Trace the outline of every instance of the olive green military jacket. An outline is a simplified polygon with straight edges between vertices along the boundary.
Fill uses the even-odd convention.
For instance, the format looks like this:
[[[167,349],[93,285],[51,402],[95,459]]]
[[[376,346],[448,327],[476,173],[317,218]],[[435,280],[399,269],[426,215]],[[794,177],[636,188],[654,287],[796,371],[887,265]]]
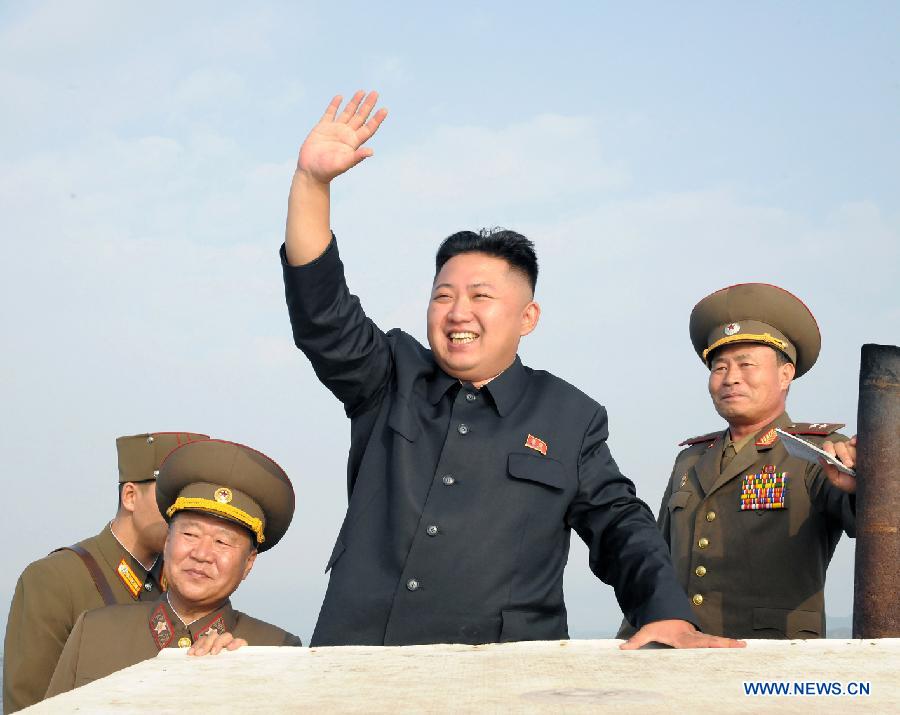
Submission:
[[[3,684],[4,712],[10,713],[34,704],[43,698],[56,664],[71,631],[80,613],[106,605],[83,561],[72,551],[60,550],[30,564],[18,579],[10,609],[4,645]],[[141,599],[157,600],[161,592],[159,581],[161,557],[150,574],[120,545],[107,525],[98,535],[79,542],[95,559],[117,603],[132,603]]]
[[[254,646],[302,646],[299,638],[275,626],[253,618],[233,609],[229,601],[216,611],[185,626],[169,604],[167,598],[163,597],[155,603],[110,606],[82,614],[69,637],[47,690],[47,697],[68,691],[155,656],[164,648],[187,648],[200,637],[213,630],[221,633],[228,632]]]
[[[660,508],[658,523],[670,550],[676,573],[692,602],[696,622],[704,632],[736,638],[813,638],[825,636],[824,589],[826,570],[842,532],[855,536],[855,499],[830,484],[821,466],[789,456],[773,428],[779,427],[819,446],[827,439],[840,442],[848,438],[833,431],[842,425],[792,423],[786,412],[747,443],[721,472],[720,467],[727,430],[686,441],[687,447],[677,457]],[[635,631],[624,623],[619,637],[627,637]]]

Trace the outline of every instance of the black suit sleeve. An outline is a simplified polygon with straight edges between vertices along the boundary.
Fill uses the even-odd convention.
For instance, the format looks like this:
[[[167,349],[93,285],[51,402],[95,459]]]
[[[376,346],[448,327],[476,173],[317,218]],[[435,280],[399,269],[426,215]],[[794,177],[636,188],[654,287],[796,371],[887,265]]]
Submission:
[[[686,594],[678,582],[670,558],[669,551],[650,510],[636,495],[633,483],[620,473],[607,445],[608,429],[605,408],[599,407],[584,436],[579,463],[579,490],[569,510],[568,521],[588,546],[590,567],[601,580],[613,586],[618,601],[627,620],[639,628],[650,622],[667,619],[694,620]]]
[[[387,337],[364,312],[357,297],[348,290],[336,242],[334,237],[321,256],[309,264],[295,267],[287,263],[284,246],[280,250],[285,286],[286,299],[295,343],[309,359],[318,378],[344,405],[346,413],[350,416],[362,409],[382,392],[390,376],[392,360]]]

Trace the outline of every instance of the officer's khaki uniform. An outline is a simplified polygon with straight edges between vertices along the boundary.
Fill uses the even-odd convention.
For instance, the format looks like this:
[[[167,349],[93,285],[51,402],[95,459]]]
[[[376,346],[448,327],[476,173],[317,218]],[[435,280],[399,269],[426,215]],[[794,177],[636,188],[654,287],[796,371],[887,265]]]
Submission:
[[[71,550],[61,549],[27,566],[17,582],[10,609],[4,644],[3,677],[3,712],[10,713],[29,706],[42,699],[62,649],[78,617],[82,612],[106,605],[82,559]],[[150,573],[118,542],[107,525],[98,535],[78,542],[95,560],[117,603],[133,603],[139,600],[156,600],[160,594],[162,558],[158,558]],[[155,471],[171,450],[179,444],[207,436],[187,433],[155,433],[118,438],[119,483],[155,480]]]
[[[183,561],[170,563],[167,568],[171,579],[168,593],[157,603],[106,607],[86,613],[78,620],[63,650],[47,691],[47,697],[75,688],[152,657],[165,647],[188,647],[199,637],[211,630],[247,640],[250,645],[299,646],[301,640],[283,630],[233,610],[228,599],[230,593],[223,595],[224,602],[212,612],[185,626],[169,604],[189,601],[178,589],[180,565],[194,557],[190,554]],[[294,515],[295,497],[291,483],[284,471],[266,455],[243,445],[221,440],[207,439],[182,445],[171,452],[159,468],[156,489],[157,507],[168,520],[183,511],[200,513],[238,524],[246,530],[253,547],[260,553],[272,548],[285,534]]]
[[[155,656],[164,648],[186,648],[209,631],[228,632],[254,646],[301,646],[299,638],[277,627],[253,618],[233,609],[229,600],[218,610],[188,625],[183,624],[164,597],[157,602],[108,607],[86,613],[79,618],[64,649],[47,691],[46,698],[68,691]]]
[[[19,577],[11,605],[4,646],[4,711],[9,713],[35,703],[42,699],[57,660],[78,616],[85,611],[105,605],[82,560],[72,551],[63,549],[30,564]],[[133,603],[137,600],[156,600],[160,594],[160,558],[150,574],[117,542],[108,525],[97,535],[78,543],[94,557],[104,576],[117,603]],[[140,584],[138,592],[135,596],[118,569],[123,562]]]
[[[727,429],[683,442],[663,497],[657,522],[669,547],[678,578],[692,602],[694,620],[703,631],[735,638],[812,638],[825,636],[824,589],[826,570],[842,532],[855,536],[855,499],[832,485],[820,465],[789,456],[774,428],[779,428],[820,446],[825,440],[840,441],[847,438],[834,432],[843,424],[794,424],[785,412],[750,438],[729,451],[730,433]],[[822,340],[813,314],[796,296],[774,285],[752,283],[727,287],[704,298],[692,310],[688,329],[695,352],[709,368],[718,349],[744,343],[769,346],[795,366],[794,379],[804,374],[816,363]],[[618,635],[628,637],[634,631],[626,621]]]
[[[842,531],[855,536],[854,498],[831,485],[820,466],[790,456],[771,428],[778,427],[821,446],[823,440],[839,441],[847,438],[833,432],[839,425],[795,425],[785,413],[750,440],[722,470],[721,465],[727,430],[697,439],[678,455],[659,511],[659,525],[669,546],[678,578],[691,598],[696,621],[705,632],[740,638],[812,638],[825,636],[824,589],[826,570]],[[753,494],[773,493],[771,502],[753,503]],[[781,493],[765,484],[781,484]]]

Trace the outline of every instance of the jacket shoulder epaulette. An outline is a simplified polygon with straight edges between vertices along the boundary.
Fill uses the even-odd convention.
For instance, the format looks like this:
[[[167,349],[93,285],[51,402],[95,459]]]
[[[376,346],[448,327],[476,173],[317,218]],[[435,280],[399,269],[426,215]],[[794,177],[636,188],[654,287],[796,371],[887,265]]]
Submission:
[[[712,442],[722,434],[721,430],[699,436],[686,439],[684,441],[680,442],[678,446],[684,447],[685,446],[691,446],[706,442]]]
[[[794,423],[784,428],[784,431],[793,435],[804,435],[827,436],[835,432],[846,425],[842,423]]]

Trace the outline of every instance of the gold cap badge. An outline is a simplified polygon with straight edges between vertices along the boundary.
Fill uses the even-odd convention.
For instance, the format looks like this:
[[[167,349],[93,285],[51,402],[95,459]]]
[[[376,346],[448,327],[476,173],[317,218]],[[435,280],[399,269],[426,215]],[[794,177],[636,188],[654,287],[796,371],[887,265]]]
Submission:
[[[231,502],[233,498],[233,493],[229,488],[225,487],[220,487],[215,491],[214,496],[216,502],[224,504],[227,504]]]

